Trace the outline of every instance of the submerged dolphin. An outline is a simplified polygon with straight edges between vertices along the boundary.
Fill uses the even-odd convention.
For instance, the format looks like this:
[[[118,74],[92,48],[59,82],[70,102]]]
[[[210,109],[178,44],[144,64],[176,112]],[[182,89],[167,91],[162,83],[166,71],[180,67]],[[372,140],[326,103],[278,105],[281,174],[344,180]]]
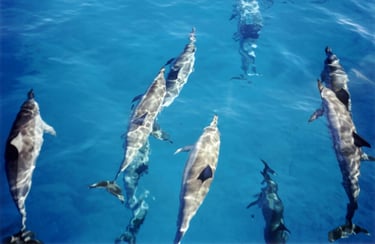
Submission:
[[[220,133],[217,127],[218,120],[218,116],[215,115],[210,125],[205,128],[203,133],[195,144],[191,146],[186,146],[177,150],[176,153],[183,151],[190,151],[190,153],[185,167],[180,194],[180,204],[177,225],[177,231],[175,236],[174,243],[180,243],[182,238],[189,227],[189,224],[191,220],[196,213],[206,196],[208,192],[213,179],[217,164],[219,155],[220,143]]]
[[[264,239],[267,244],[286,243],[288,236],[287,232],[290,233],[284,224],[284,220],[283,215],[284,207],[282,202],[278,194],[278,186],[276,182],[272,180],[269,174],[275,174],[275,171],[271,169],[265,161],[261,160],[264,165],[264,169],[260,172],[264,178],[262,183],[266,183],[266,185],[257,196],[258,196],[257,200],[250,203],[247,207],[248,208],[257,204],[262,210],[263,215],[266,223],[264,230]]]
[[[103,187],[118,198],[122,202],[124,202],[124,197],[121,192],[121,189],[115,182],[120,174],[130,165],[137,155],[140,149],[144,146],[153,130],[156,117],[161,110],[166,92],[166,82],[164,76],[165,67],[163,66],[154,80],[144,95],[140,99],[131,116],[126,135],[124,147],[125,149],[124,157],[119,169],[112,181],[103,181],[90,185],[89,188]]]
[[[367,230],[359,226],[352,223],[352,219],[358,206],[357,200],[359,195],[360,189],[359,184],[360,166],[361,160],[369,160],[374,161],[374,158],[364,153],[361,148],[363,146],[370,147],[370,144],[360,137],[357,133],[351,115],[344,104],[339,100],[334,92],[330,89],[325,87],[319,79],[318,81],[318,86],[322,100],[322,107],[316,110],[310,118],[309,121],[310,122],[325,114],[328,121],[328,125],[331,135],[336,156],[342,175],[343,182],[342,183],[349,200],[349,204],[347,206],[346,223],[329,232],[328,238],[331,242],[341,238],[345,238],[353,234],[361,233],[370,234]]]
[[[194,68],[196,47],[195,44],[196,40],[195,33],[195,28],[193,28],[190,34],[189,43],[185,47],[183,52],[175,59],[174,59],[169,72],[167,76],[166,82],[167,92],[163,104],[164,107],[168,107],[180,93],[183,87],[186,83],[188,79]]]
[[[30,90],[27,95],[27,99],[23,104],[12,126],[6,143],[5,154],[5,168],[9,186],[10,192],[22,219],[22,226],[19,233],[9,238],[6,242],[11,243],[25,243],[32,241],[39,244],[39,241],[33,239],[33,233],[26,230],[26,213],[25,202],[30,190],[32,182],[32,175],[36,165],[36,161],[39,155],[43,142],[43,135],[45,132],[55,136],[56,133],[54,128],[47,124],[41,117],[38,104],[34,99],[34,95],[33,90]]]
[[[233,33],[233,38],[235,41],[239,41],[239,52],[241,56],[241,61],[242,63],[241,68],[244,72],[238,77],[232,77],[238,79],[247,79],[247,76],[258,75],[257,70],[256,72],[255,57],[256,57],[255,50],[257,47],[256,43],[263,25],[263,18],[260,9],[259,4],[257,0],[237,0],[235,5],[233,5],[233,12],[230,18],[230,20],[237,18],[237,32]]]
[[[326,58],[324,62],[324,67],[321,73],[321,78],[325,85],[334,92],[339,100],[346,106],[349,111],[351,111],[351,103],[349,90],[347,84],[349,81],[348,77],[345,71],[341,65],[336,55],[332,51],[330,47],[325,47]]]

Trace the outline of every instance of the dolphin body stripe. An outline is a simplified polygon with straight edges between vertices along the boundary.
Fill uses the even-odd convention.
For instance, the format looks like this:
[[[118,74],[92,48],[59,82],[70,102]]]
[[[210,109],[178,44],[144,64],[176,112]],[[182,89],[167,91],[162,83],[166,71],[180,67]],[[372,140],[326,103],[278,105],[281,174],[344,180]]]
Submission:
[[[22,225],[21,232],[13,237],[18,240],[25,240],[22,238],[30,238],[33,236],[32,232],[26,232],[26,214],[25,201],[31,188],[33,171],[34,171],[36,165],[36,161],[40,153],[43,142],[43,134],[48,133],[52,135],[56,135],[54,128],[47,124],[41,117],[38,104],[35,100],[33,90],[29,90],[27,99],[22,105],[12,126],[6,143],[5,154],[5,168],[9,186],[10,192],[22,219]]]
[[[190,151],[188,159],[184,171],[180,195],[180,204],[177,222],[177,230],[174,241],[175,244],[179,243],[188,229],[191,220],[203,202],[208,192],[215,173],[219,155],[220,143],[220,133],[217,127],[218,118],[216,114],[209,126],[205,127],[204,131],[197,141],[193,146],[189,146],[178,149],[176,153],[183,151]]]
[[[169,107],[173,102],[179,95],[183,87],[187,82],[190,75],[193,71],[195,62],[195,56],[196,48],[195,44],[196,40],[195,33],[195,28],[193,28],[190,34],[189,43],[185,46],[184,50],[176,59],[168,61],[167,63],[172,62],[170,70],[167,76],[166,83],[166,88],[167,90],[163,104],[163,107]]]

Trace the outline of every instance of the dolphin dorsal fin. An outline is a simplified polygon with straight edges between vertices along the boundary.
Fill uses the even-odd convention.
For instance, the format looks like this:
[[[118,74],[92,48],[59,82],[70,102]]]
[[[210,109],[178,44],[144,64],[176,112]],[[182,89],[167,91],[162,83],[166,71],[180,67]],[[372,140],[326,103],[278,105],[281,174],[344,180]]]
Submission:
[[[142,125],[148,113],[147,112],[142,115],[138,117],[133,119],[132,122],[133,124]]]
[[[363,146],[371,148],[371,145],[365,140],[357,134],[354,131],[353,133],[354,143],[357,147],[361,147]]]
[[[206,180],[213,177],[213,173],[212,169],[208,164],[202,171],[198,177],[198,179],[202,181],[202,183]]]
[[[336,96],[345,106],[349,111],[349,102],[350,96],[349,94],[345,89],[341,88],[341,89],[335,92]]]

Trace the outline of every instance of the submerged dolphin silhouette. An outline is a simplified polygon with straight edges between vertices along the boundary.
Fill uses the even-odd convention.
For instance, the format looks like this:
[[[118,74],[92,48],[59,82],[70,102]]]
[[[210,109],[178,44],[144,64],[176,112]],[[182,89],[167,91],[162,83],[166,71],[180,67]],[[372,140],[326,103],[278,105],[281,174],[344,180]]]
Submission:
[[[205,127],[204,131],[195,144],[191,146],[186,146],[177,150],[175,153],[190,151],[190,153],[184,171],[180,195],[180,204],[177,225],[177,231],[175,236],[174,243],[180,243],[189,226],[191,220],[203,202],[208,192],[214,176],[219,156],[220,142],[220,133],[217,127],[218,117],[216,114],[209,126]]]
[[[102,187],[114,195],[123,203],[124,199],[121,189],[116,183],[116,181],[121,173],[130,165],[135,158],[141,148],[144,146],[153,130],[155,121],[158,114],[161,110],[166,92],[166,82],[164,76],[165,67],[163,66],[154,80],[143,96],[137,97],[141,100],[133,110],[125,137],[125,142],[124,146],[125,150],[124,157],[120,166],[120,167],[112,181],[100,181],[89,186],[89,188],[93,188]]]
[[[286,227],[284,223],[284,219],[283,215],[284,207],[282,202],[278,194],[278,184],[274,181],[272,179],[269,174],[275,174],[275,171],[269,167],[269,166],[264,160],[260,160],[264,163],[264,168],[261,172],[264,179],[262,183],[266,183],[266,186],[262,188],[260,193],[256,195],[258,199],[250,203],[247,207],[248,208],[257,204],[262,210],[263,216],[266,223],[264,230],[264,239],[267,244],[276,243],[286,243],[288,236],[287,232],[290,233],[290,232]]]
[[[26,214],[25,201],[31,188],[32,180],[32,175],[36,165],[36,161],[39,155],[43,142],[43,135],[45,132],[55,136],[56,133],[54,128],[47,124],[41,117],[38,104],[35,100],[32,88],[27,95],[27,100],[23,103],[10,131],[6,144],[5,153],[5,168],[9,186],[10,192],[22,219],[22,226],[20,232],[4,241],[10,243],[26,243],[33,240],[36,244],[40,242],[34,239],[34,234],[30,231],[26,231]]]
[[[195,44],[196,40],[195,33],[195,28],[193,28],[190,34],[189,43],[185,47],[183,52],[175,59],[171,60],[172,62],[170,70],[167,76],[166,82],[166,86],[167,92],[163,104],[164,107],[168,107],[175,99],[179,94],[186,83],[188,79],[194,68],[196,47]]]
[[[233,34],[233,38],[235,41],[239,41],[239,52],[241,56],[241,68],[243,72],[239,77],[232,77],[232,79],[246,79],[250,76],[255,75],[259,75],[256,69],[255,60],[256,57],[255,50],[257,47],[257,39],[259,38],[260,32],[263,26],[263,18],[261,13],[259,4],[257,0],[237,0],[233,7],[233,12],[230,18],[230,20],[237,18],[237,31]]]
[[[357,200],[359,195],[360,189],[359,184],[360,166],[361,160],[368,160],[375,161],[374,157],[368,155],[362,151],[361,147],[364,146],[370,147],[370,144],[368,143],[358,135],[350,113],[344,103],[343,104],[332,90],[324,86],[322,82],[318,79],[318,88],[320,92],[322,100],[322,107],[316,110],[310,118],[309,123],[322,115],[326,115],[328,121],[328,125],[332,139],[336,156],[342,175],[343,182],[342,183],[349,200],[349,204],[347,206],[346,223],[329,232],[328,234],[328,238],[331,242],[341,238],[345,238],[354,234],[361,233],[370,234],[367,230],[359,226],[352,223],[352,219],[358,206]]]

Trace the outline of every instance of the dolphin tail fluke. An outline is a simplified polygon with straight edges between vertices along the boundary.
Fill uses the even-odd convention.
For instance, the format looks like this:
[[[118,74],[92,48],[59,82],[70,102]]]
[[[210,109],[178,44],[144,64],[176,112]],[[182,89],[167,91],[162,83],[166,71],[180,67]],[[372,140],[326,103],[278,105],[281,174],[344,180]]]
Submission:
[[[367,235],[370,235],[370,233],[365,229],[357,225],[346,223],[348,224],[341,225],[329,232],[328,233],[328,240],[331,242],[333,242],[337,240],[342,238],[346,238],[350,236],[351,235],[355,235],[361,233],[363,233]]]
[[[273,175],[276,175],[276,173],[273,169],[269,167],[268,163],[262,159],[261,160],[264,165],[264,167],[263,172],[265,173],[269,173]]]
[[[105,188],[106,190],[117,198],[123,203],[125,202],[124,197],[124,196],[122,193],[121,188],[117,185],[115,181],[102,181],[89,185],[89,187],[90,189],[95,188]]]
[[[35,239],[35,235],[34,233],[30,231],[24,230],[25,231],[21,231],[9,237],[4,238],[2,241],[3,244],[21,244],[25,243],[30,244],[42,244],[43,242],[39,240]]]

